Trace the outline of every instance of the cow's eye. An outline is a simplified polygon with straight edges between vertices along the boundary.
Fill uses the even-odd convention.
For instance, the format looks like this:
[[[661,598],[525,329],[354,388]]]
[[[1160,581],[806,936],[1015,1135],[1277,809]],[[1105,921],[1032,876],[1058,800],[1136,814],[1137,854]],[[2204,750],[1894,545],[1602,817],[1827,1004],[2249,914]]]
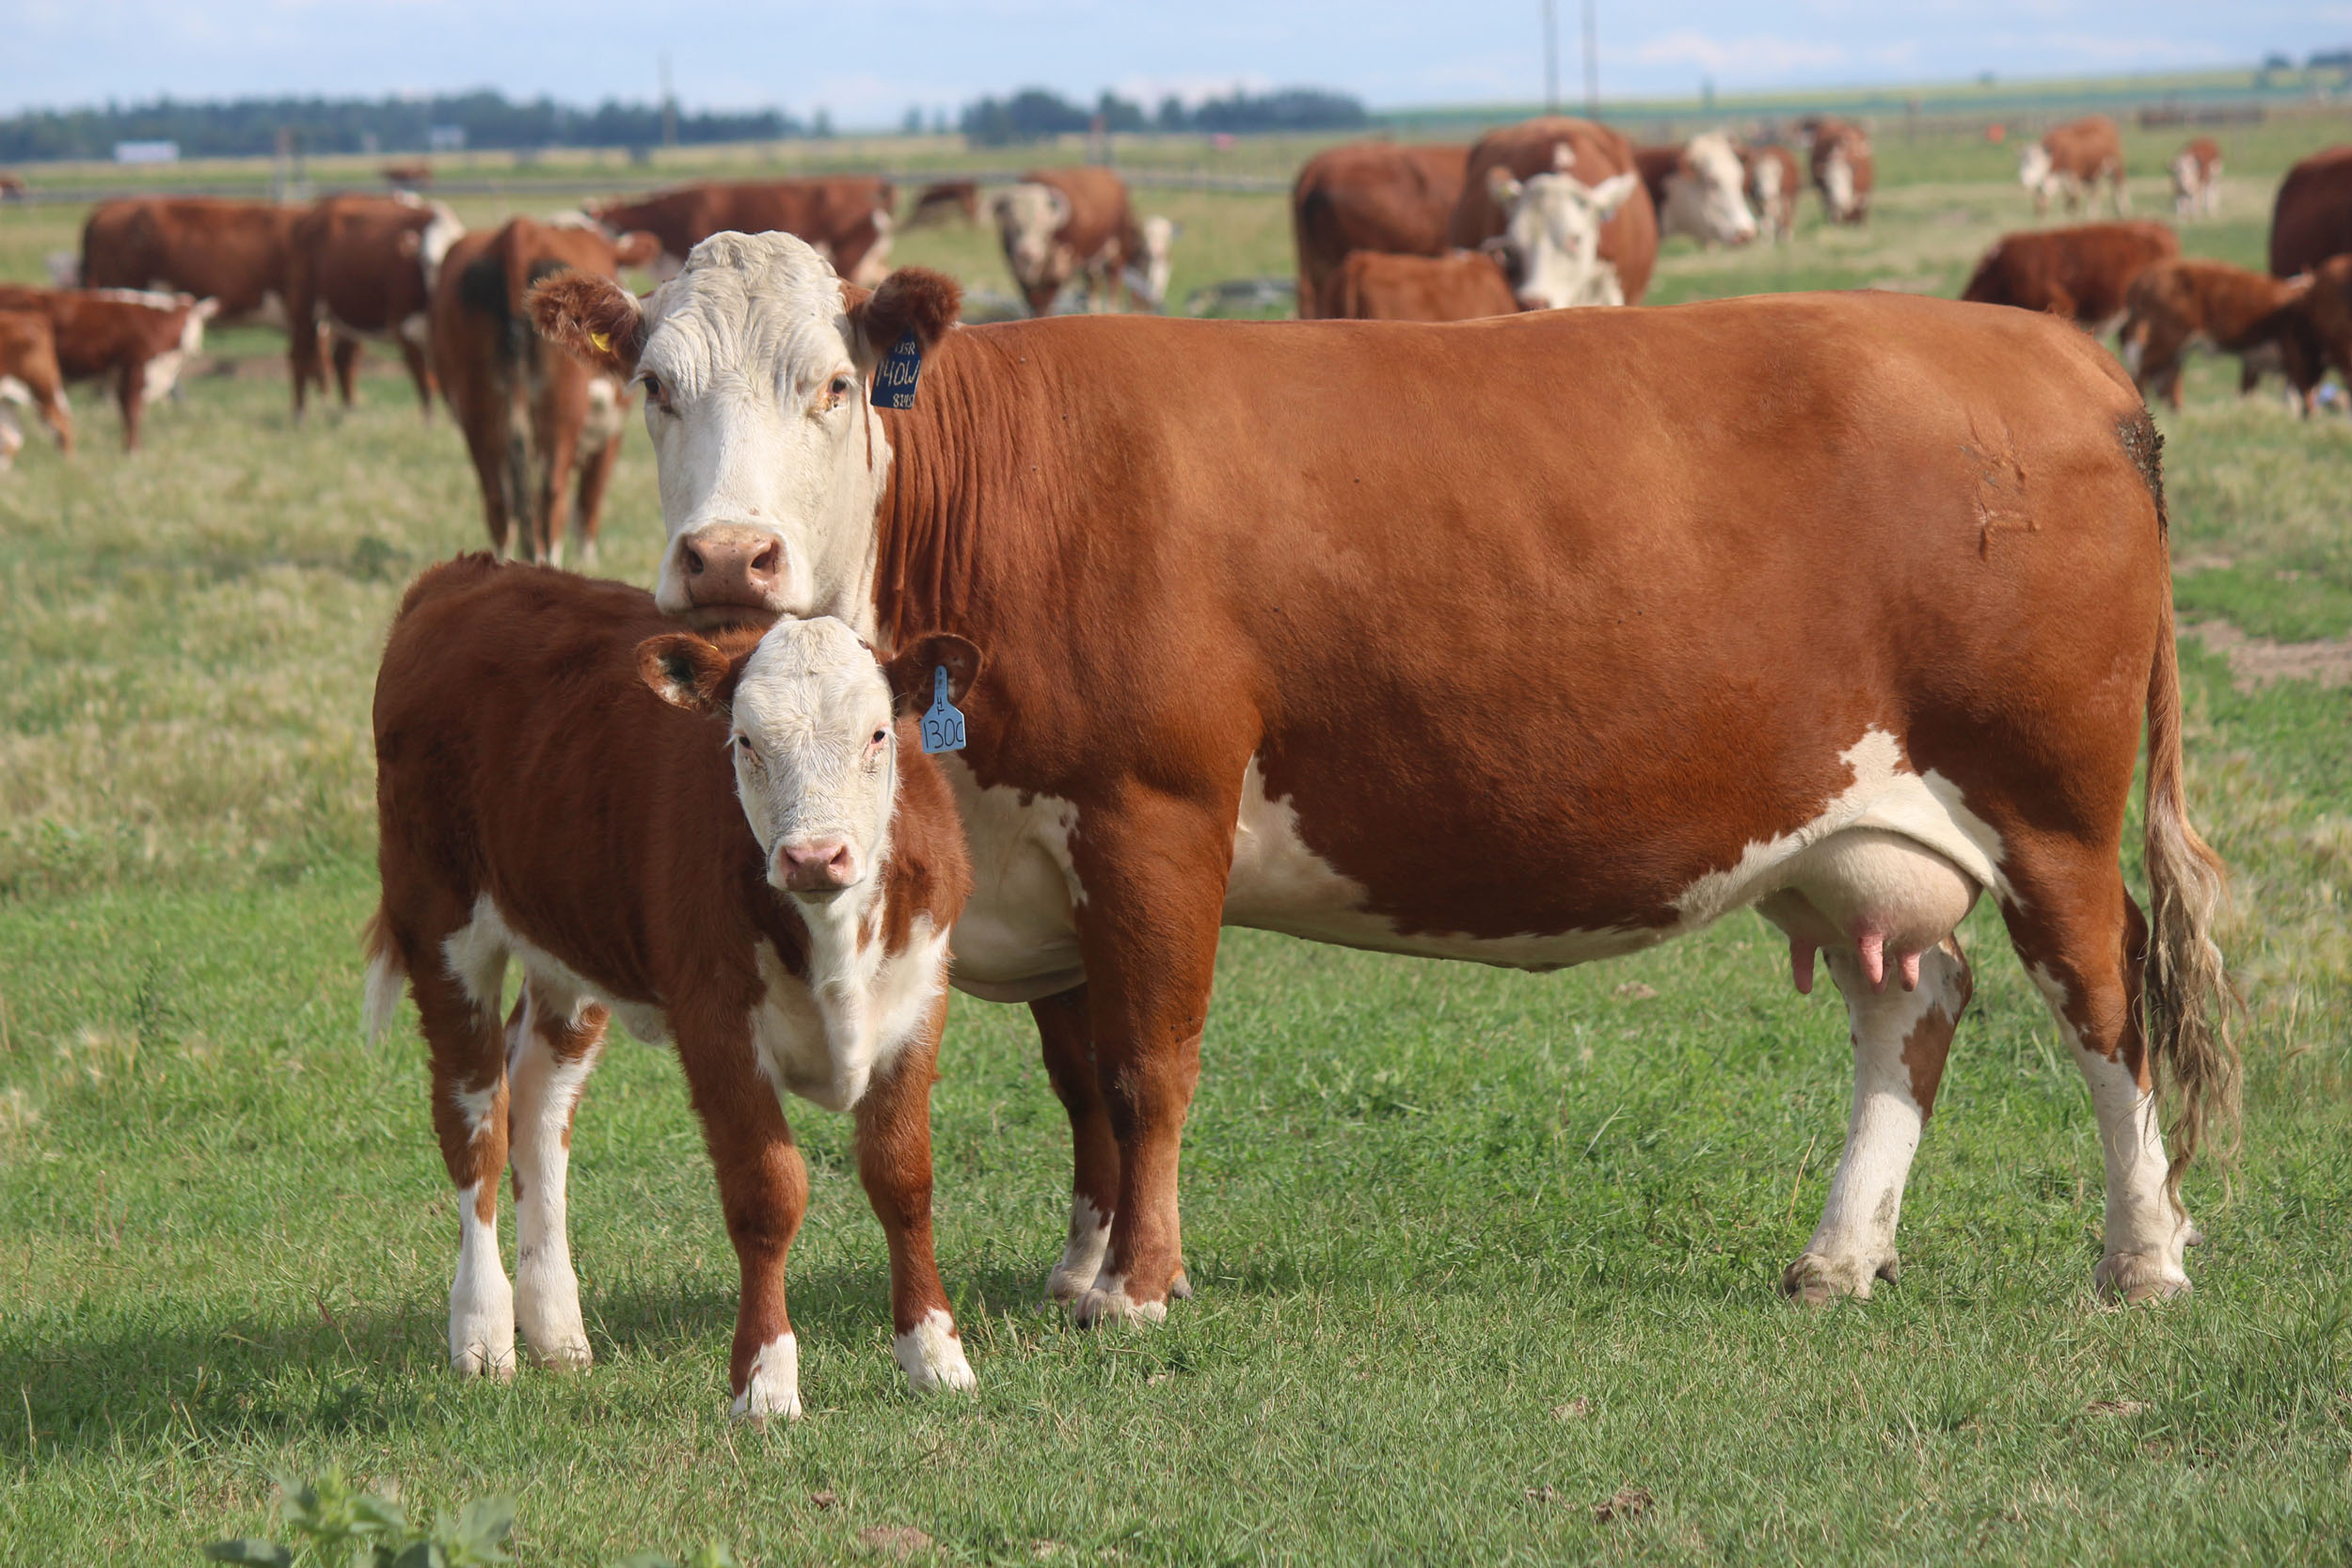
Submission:
[[[739,760],[756,763],[757,755],[747,736],[738,735],[733,738],[737,755]]]
[[[888,732],[884,729],[878,729],[873,735],[871,743],[878,746],[886,742]]]
[[[642,372],[636,380],[644,388],[649,404],[666,413],[675,413],[668,389],[658,374],[648,372]]]
[[[834,373],[828,385],[821,404],[822,411],[829,412],[839,406],[851,396],[855,388],[854,379],[847,372]]]

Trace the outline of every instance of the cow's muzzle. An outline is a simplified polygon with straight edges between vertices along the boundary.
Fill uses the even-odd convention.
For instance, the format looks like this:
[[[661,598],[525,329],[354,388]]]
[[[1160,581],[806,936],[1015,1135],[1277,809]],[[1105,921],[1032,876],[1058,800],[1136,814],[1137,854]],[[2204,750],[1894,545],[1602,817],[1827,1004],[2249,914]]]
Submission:
[[[712,524],[681,537],[675,548],[675,577],[684,593],[686,610],[732,609],[765,610],[778,610],[787,585],[787,562],[785,543],[771,531],[742,524]]]

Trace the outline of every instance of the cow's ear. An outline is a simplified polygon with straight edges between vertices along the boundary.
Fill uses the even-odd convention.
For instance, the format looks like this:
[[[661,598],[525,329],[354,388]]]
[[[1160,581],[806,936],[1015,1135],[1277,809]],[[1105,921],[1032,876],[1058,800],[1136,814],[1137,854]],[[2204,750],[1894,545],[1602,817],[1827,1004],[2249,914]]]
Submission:
[[[1487,170],[1486,186],[1489,197],[1497,205],[1508,209],[1518,200],[1523,188],[1521,182],[1507,166],[1498,165]]]
[[[1631,197],[1642,184],[1637,171],[1629,171],[1612,177],[1589,188],[1591,201],[1599,218],[1604,222],[1611,218]]]
[[[568,270],[543,279],[528,291],[525,305],[540,334],[589,367],[613,374],[626,381],[633,376],[646,339],[644,312],[640,301],[612,278]]]
[[[959,704],[979,676],[985,659],[980,650],[966,639],[949,633],[934,632],[917,638],[882,665],[897,707],[909,711],[919,711],[930,705],[935,688],[934,669],[946,668],[948,677],[948,699]]]
[[[730,713],[732,697],[747,657],[733,659],[701,636],[681,632],[659,635],[643,641],[638,647],[638,669],[644,683],[665,702],[686,710],[723,718]]]
[[[649,231],[639,230],[627,232],[614,241],[617,265],[628,267],[644,267],[651,265],[660,256],[663,245],[659,236]]]
[[[860,337],[864,359],[870,364],[889,350],[911,329],[927,354],[960,318],[961,286],[946,275],[920,267],[904,267],[893,273],[870,294],[844,287],[849,312]]]

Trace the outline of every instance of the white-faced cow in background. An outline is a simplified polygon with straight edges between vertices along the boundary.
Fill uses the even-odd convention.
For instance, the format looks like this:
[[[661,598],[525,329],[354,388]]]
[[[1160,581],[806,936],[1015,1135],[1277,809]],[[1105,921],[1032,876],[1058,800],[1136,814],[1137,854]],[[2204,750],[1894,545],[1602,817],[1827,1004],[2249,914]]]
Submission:
[[[2120,131],[2113,120],[2104,116],[2092,116],[2053,127],[2042,139],[2020,150],[2019,182],[2032,194],[2036,215],[2046,214],[2053,198],[2061,198],[2070,214],[2084,210],[2094,198],[2100,182],[2108,182],[2114,212],[2119,217],[2128,212],[2129,202]]]
[[[1448,231],[1453,248],[1487,250],[1504,264],[1522,306],[1530,309],[1594,303],[1641,303],[1655,264],[1659,235],[1655,209],[1640,180],[1632,146],[1621,134],[1597,123],[1567,117],[1545,117],[1492,131],[1472,146]],[[1567,175],[1574,183],[1548,183],[1535,192],[1535,206],[1521,214],[1514,210],[1536,176]],[[1588,252],[1581,232],[1597,225],[1597,242]],[[1497,182],[1497,170],[1510,176],[1509,182]]]
[[[1746,244],[1756,236],[1759,224],[1746,198],[1747,169],[1730,140],[1720,133],[1705,133],[1681,145],[1636,148],[1634,155],[1645,188],[1657,210],[1661,237],[1683,235],[1708,246]]]
[[[2176,218],[2217,217],[2223,171],[2223,155],[2217,141],[2201,135],[2188,142],[2169,164]]]
[[[1175,226],[1163,218],[1137,223],[1125,182],[1111,169],[1090,166],[1029,171],[1017,182],[989,199],[1008,267],[1033,314],[1046,313],[1066,285],[1082,280],[1089,311],[1111,309],[1122,283],[1135,302],[1156,310],[1164,299]]]
[[[1518,299],[1528,309],[1624,305],[1628,302],[1615,268],[1601,264],[1598,254],[1601,230],[1621,206],[1643,189],[1639,172],[1628,170],[1590,186],[1567,171],[1538,174],[1520,181],[1502,168],[1493,168],[1487,173],[1488,193],[1506,213],[1503,232],[1489,246],[1501,261]]]

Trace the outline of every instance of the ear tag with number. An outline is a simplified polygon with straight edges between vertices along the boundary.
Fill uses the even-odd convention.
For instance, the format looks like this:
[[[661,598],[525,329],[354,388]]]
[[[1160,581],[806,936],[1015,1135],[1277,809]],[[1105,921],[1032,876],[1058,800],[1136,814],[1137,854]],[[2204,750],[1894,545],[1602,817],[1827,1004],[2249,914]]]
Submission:
[[[934,702],[922,717],[920,723],[921,748],[926,754],[964,749],[966,742],[965,717],[949,702],[949,677],[945,666],[934,666]]]
[[[875,379],[874,401],[877,406],[902,410],[914,406],[922,358],[922,346],[916,332],[910,327],[887,353],[879,365]]]

